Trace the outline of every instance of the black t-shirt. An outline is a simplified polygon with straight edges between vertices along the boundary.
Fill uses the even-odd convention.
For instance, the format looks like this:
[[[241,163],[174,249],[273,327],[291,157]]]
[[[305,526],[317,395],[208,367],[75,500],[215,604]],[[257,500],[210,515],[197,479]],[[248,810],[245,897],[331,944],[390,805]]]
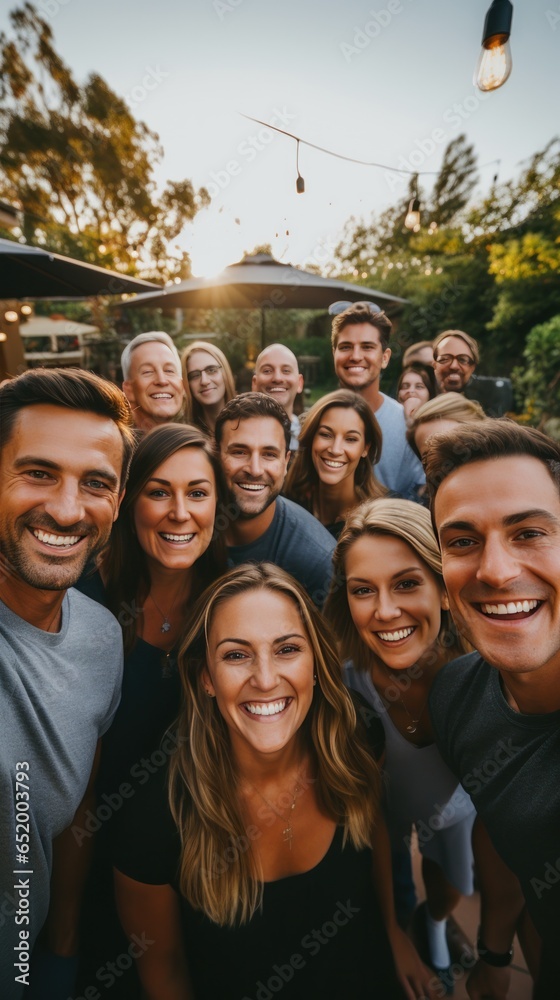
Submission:
[[[443,757],[471,797],[499,854],[520,880],[529,911],[543,940],[557,948],[560,941],[560,711],[544,715],[522,714],[511,709],[502,695],[499,672],[484,661],[477,652],[451,662],[439,672],[432,687],[429,704],[437,745]]]
[[[348,844],[342,848],[343,830],[339,826],[324,857],[311,871],[264,884],[263,906],[247,924],[232,929],[216,925],[182,899],[181,906],[186,954],[197,1000],[268,1000],[279,992],[283,1000],[375,1000],[391,1000],[403,996],[395,977],[391,952],[373,888],[370,850],[357,851]],[[177,872],[180,847],[179,837],[167,804],[166,777],[162,770],[135,795],[119,825],[115,866],[132,879],[150,884],[170,884],[177,889]],[[220,865],[235,862],[236,851],[247,849],[249,843],[232,844],[227,858],[217,860],[216,875],[219,879]],[[369,720],[369,738],[379,750],[383,736],[375,727],[376,720]]]

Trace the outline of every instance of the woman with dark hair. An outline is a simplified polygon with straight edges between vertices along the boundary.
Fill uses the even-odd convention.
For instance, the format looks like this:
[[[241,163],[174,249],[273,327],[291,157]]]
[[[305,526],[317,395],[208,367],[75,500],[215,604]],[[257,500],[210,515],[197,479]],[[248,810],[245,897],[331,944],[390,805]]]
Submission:
[[[222,407],[236,395],[234,379],[230,365],[225,355],[216,345],[203,341],[194,341],[184,349],[181,358],[185,391],[185,421],[195,425],[213,437],[216,419]]]
[[[222,470],[206,436],[193,426],[168,424],[152,430],[142,439],[132,459],[126,491],[99,574],[104,586],[104,602],[122,626],[125,656],[122,697],[113,726],[105,739],[101,772],[114,782],[149,749],[154,750],[178,710],[179,686],[173,654],[198,595],[225,569],[225,547],[222,537],[214,531],[216,508],[226,498]]]
[[[340,389],[326,395],[312,406],[305,418],[305,422],[299,438],[300,446],[286,479],[284,490],[285,495],[307,509],[337,538],[343,526],[347,513],[362,501],[384,496],[387,490],[374,478],[373,467],[381,455],[381,431],[369,406],[357,393],[347,389]]]
[[[205,435],[190,425],[168,424],[148,432],[138,446],[131,463],[127,488],[107,551],[96,576],[82,582],[81,590],[107,605],[122,626],[125,655],[121,701],[112,726],[104,737],[97,786],[97,798],[111,819],[98,836],[97,853],[85,913],[83,984],[88,982],[107,955],[119,953],[118,922],[112,906],[111,867],[113,812],[123,813],[136,789],[166,760],[175,744],[173,735],[163,736],[180,708],[180,685],[176,664],[176,648],[199,594],[225,570],[224,540],[213,530],[217,506],[225,500],[225,489],[221,467]],[[126,976],[116,988],[115,996],[134,997],[133,985]],[[126,784],[130,794],[121,793]]]
[[[446,920],[463,894],[473,893],[471,834],[475,814],[473,804],[443,760],[435,744],[428,708],[429,693],[435,676],[447,662],[467,651],[452,623],[441,570],[441,558],[428,511],[414,502],[398,499],[384,499],[362,504],[347,520],[334,555],[334,585],[325,604],[325,615],[338,635],[343,655],[349,658],[346,668],[347,683],[367,700],[383,722],[386,740],[385,771],[387,779],[386,814],[396,868],[406,871],[413,824],[418,836],[427,903],[415,912],[416,933],[422,956],[440,975],[445,996],[452,994],[451,960],[446,939]]]
[[[385,827],[378,812],[379,774],[375,759],[380,731],[375,719],[362,742],[354,701],[344,687],[334,641],[326,623],[297,582],[278,567],[265,563],[234,568],[203,595],[177,660],[184,694],[168,779],[149,785],[136,797],[121,833],[115,873],[117,900],[122,923],[132,941],[143,933],[151,943],[137,964],[146,996],[153,1000],[236,1000],[281,992],[285,1000],[393,998],[425,996],[429,975],[393,917]],[[400,969],[401,990],[395,975],[389,941]]]
[[[403,405],[407,421],[411,418],[419,406],[436,396],[437,392],[434,370],[418,363],[411,363],[404,368],[400,376],[397,386],[397,400]]]

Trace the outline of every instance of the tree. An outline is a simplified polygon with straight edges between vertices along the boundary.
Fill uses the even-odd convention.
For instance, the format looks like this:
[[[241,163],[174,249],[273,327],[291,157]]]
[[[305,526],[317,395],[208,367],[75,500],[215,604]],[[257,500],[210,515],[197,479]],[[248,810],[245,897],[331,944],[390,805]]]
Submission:
[[[83,259],[160,281],[191,275],[188,254],[170,255],[167,245],[210,199],[204,187],[196,193],[190,180],[169,181],[159,196],[154,188],[153,167],[163,157],[157,134],[135,119],[125,102],[94,72],[81,87],[54,48],[52,29],[29,2],[10,13],[12,37],[0,32],[0,198],[20,202],[23,214],[22,235],[29,242]]]
[[[525,365],[521,368],[515,369],[512,374],[516,392],[524,407],[524,419],[560,440],[560,314],[555,316],[547,322],[534,327],[529,333],[524,353]]]
[[[337,252],[342,272],[353,280],[405,297],[410,301],[401,320],[399,338],[403,348],[415,340],[428,339],[446,328],[463,328],[482,343],[482,371],[504,375],[522,359],[526,337],[536,322],[541,323],[560,312],[560,141],[555,139],[532,157],[518,180],[498,185],[495,178],[488,195],[473,205],[469,204],[476,179],[476,159],[472,147],[462,135],[446,148],[442,166],[431,193],[420,192],[422,211],[422,229],[414,234],[403,229],[406,198],[367,224],[351,218]],[[408,196],[415,189],[413,180]]]

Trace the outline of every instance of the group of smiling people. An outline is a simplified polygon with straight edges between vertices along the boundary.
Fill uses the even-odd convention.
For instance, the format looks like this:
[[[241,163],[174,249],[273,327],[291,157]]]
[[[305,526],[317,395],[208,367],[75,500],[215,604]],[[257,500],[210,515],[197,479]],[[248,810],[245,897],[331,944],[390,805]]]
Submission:
[[[470,1000],[504,1000],[516,931],[537,984],[534,1000],[553,997],[560,916],[558,889],[560,658],[560,449],[543,434],[510,421],[482,419],[427,435],[424,458],[429,507],[388,493],[387,473],[409,488],[418,483],[418,460],[406,443],[403,409],[378,389],[390,355],[387,317],[357,306],[334,318],[333,357],[343,388],[315,404],[303,423],[296,460],[286,477],[295,424],[280,401],[285,378],[265,352],[268,390],[244,393],[193,418],[205,424],[166,422],[148,429],[130,415],[169,407],[181,367],[169,347],[149,361],[147,340],[124,354],[124,393],[98,376],[76,370],[28,371],[2,386],[0,627],[2,646],[2,885],[8,892],[15,856],[33,858],[31,893],[21,870],[13,889],[30,904],[17,912],[9,895],[2,905],[1,975],[9,997],[49,998],[99,1000],[101,987],[126,1000],[269,1000],[274,996],[394,1000],[452,995],[456,979],[466,977]],[[473,856],[482,897],[477,959],[463,941],[451,955],[449,918],[461,893],[472,889]],[[187,381],[214,393],[224,375],[200,345],[187,361]],[[417,908],[409,861],[418,842],[426,902]],[[464,364],[449,336],[436,360],[451,372]],[[82,907],[79,898],[95,831],[95,857]],[[79,946],[83,966],[73,983]]]
[[[474,808],[435,750],[427,706],[430,684],[441,667],[464,647],[449,623],[439,555],[427,510],[409,501],[386,498],[367,500],[348,517],[335,554],[333,582],[323,617],[295,579],[273,564],[243,565],[226,572],[224,538],[214,527],[216,512],[227,503],[222,469],[207,438],[193,427],[169,424],[146,433],[133,456],[126,494],[104,560],[80,586],[121,618],[126,656],[121,704],[103,745],[98,794],[106,802],[141,762],[152,758],[169,728],[172,733],[169,774],[163,766],[119,813],[95,875],[92,913],[104,913],[95,903],[111,860],[116,866],[116,892],[121,921],[132,941],[144,933],[154,943],[137,962],[143,988],[154,999],[263,996],[284,969],[293,997],[419,997],[451,986],[424,966],[396,919],[390,853],[406,854],[413,823],[428,825],[440,804],[454,796],[453,831],[437,830],[423,847],[425,875],[434,952],[440,944],[442,977],[446,966],[445,919],[462,892],[472,891],[470,837]],[[387,832],[382,810],[382,772],[386,781]],[[158,593],[175,593],[171,604],[160,606]]]
[[[267,1000],[278,992],[290,998],[411,998],[451,996],[454,984],[476,961],[467,949],[453,966],[447,936],[447,920],[463,893],[473,892],[472,834],[476,808],[437,748],[428,704],[433,684],[447,663],[471,649],[451,621],[440,552],[427,508],[390,495],[373,474],[382,438],[369,406],[353,391],[343,388],[321,399],[307,415],[283,491],[322,522],[337,539],[330,588],[322,615],[300,582],[273,563],[243,564],[227,571],[222,512],[237,517],[221,463],[209,436],[219,415],[198,412],[199,425],[165,424],[143,435],[133,456],[126,493],[108,548],[93,574],[83,580],[80,588],[112,610],[124,629],[125,667],[121,702],[114,723],[105,737],[97,792],[108,802],[123,781],[144,771],[148,775],[102,833],[85,915],[96,961],[112,947],[110,868],[113,864],[118,918],[130,941],[148,940],[136,963],[144,994],[152,1000]],[[420,849],[426,902],[413,913],[415,948],[405,931],[416,902],[410,898],[410,854],[414,827]],[[479,864],[500,872],[500,859],[481,833]],[[249,470],[241,485],[260,489],[268,475]],[[191,367],[201,362],[193,349],[189,372],[212,381],[215,373]],[[135,986],[127,979],[113,988],[133,998]],[[302,557],[314,561],[313,542]],[[81,978],[90,983],[95,963]]]

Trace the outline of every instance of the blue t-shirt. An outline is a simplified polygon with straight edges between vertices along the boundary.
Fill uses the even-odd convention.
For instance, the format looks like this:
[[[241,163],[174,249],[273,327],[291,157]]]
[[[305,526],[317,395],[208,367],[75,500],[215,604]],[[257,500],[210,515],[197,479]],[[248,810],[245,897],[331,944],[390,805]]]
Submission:
[[[318,607],[322,607],[329,589],[332,572],[332,556],[335,546],[335,539],[318,520],[300,506],[282,496],[277,496],[275,503],[275,510],[272,523],[258,539],[245,545],[229,546],[227,550],[229,566],[236,566],[246,562],[271,562],[292,575],[305,589],[309,596]]]
[[[382,451],[380,461],[374,465],[374,473],[377,479],[392,492],[405,499],[418,500],[418,487],[425,484],[425,475],[421,462],[410,447],[406,439],[406,421],[403,406],[395,400],[381,392],[383,403],[374,413],[382,433]]]

